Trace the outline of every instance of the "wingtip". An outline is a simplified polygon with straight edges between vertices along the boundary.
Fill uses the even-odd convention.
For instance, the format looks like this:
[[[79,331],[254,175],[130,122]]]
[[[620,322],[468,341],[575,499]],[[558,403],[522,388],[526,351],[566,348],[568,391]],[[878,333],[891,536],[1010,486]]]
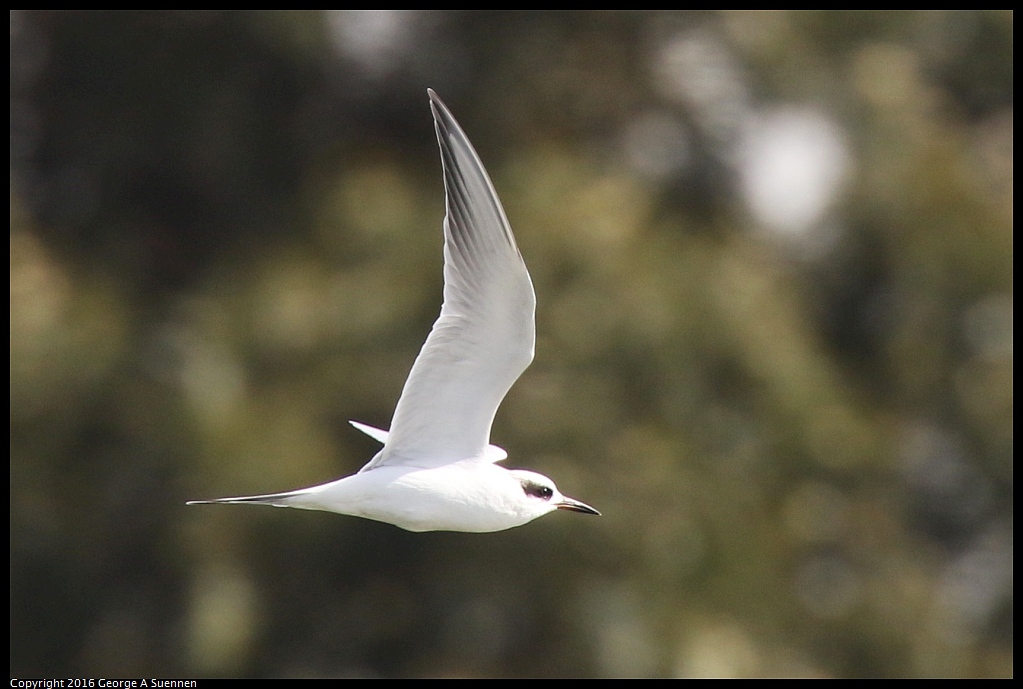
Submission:
[[[431,89],[427,89],[430,100],[431,108],[433,112],[435,121],[439,122],[443,121],[446,127],[455,122],[454,118],[449,109],[441,98]]]
[[[428,88],[427,92],[432,104],[435,104],[441,107],[442,109],[447,110],[447,106],[444,102],[439,96],[432,88]]]

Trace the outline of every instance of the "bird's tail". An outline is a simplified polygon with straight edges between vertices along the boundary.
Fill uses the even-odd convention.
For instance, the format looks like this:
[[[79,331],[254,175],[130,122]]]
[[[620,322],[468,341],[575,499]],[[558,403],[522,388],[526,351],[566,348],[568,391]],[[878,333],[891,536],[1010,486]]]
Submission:
[[[185,505],[208,504],[252,504],[269,505],[277,507],[301,507],[300,500],[308,491],[306,489],[272,494],[249,496],[220,498],[216,499],[188,501]]]

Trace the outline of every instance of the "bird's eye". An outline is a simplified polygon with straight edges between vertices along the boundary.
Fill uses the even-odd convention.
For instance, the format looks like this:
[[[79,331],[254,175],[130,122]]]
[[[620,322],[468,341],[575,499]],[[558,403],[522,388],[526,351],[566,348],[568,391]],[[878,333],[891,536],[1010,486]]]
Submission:
[[[551,487],[530,481],[523,481],[523,489],[526,495],[539,498],[545,500],[549,500],[553,495],[553,491]]]

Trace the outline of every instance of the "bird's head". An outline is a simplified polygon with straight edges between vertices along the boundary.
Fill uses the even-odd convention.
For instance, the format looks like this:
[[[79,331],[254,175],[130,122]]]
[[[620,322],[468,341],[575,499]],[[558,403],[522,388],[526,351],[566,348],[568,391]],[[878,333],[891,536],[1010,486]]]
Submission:
[[[531,520],[555,510],[566,510],[599,516],[600,512],[590,506],[561,494],[552,480],[545,476],[534,472],[522,470],[511,470],[509,472],[519,484],[522,492],[522,499],[518,501],[525,513],[531,514]]]

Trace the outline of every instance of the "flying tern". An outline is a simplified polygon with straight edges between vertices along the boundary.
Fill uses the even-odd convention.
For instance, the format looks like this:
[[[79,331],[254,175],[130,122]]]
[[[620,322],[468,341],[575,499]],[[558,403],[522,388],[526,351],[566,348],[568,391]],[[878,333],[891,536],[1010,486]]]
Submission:
[[[561,494],[550,478],[530,471],[505,469],[497,464],[508,456],[506,451],[490,443],[491,427],[500,402],[533,359],[535,297],[531,280],[494,187],[466,135],[437,94],[428,90],[441,154],[445,189],[443,306],[413,366],[394,411],[389,432],[353,421],[352,425],[383,444],[383,448],[357,473],[328,483],[283,493],[194,501],[187,504],[258,504],[335,512],[386,522],[410,531],[494,532],[520,526],[558,509],[600,515],[596,509]]]

